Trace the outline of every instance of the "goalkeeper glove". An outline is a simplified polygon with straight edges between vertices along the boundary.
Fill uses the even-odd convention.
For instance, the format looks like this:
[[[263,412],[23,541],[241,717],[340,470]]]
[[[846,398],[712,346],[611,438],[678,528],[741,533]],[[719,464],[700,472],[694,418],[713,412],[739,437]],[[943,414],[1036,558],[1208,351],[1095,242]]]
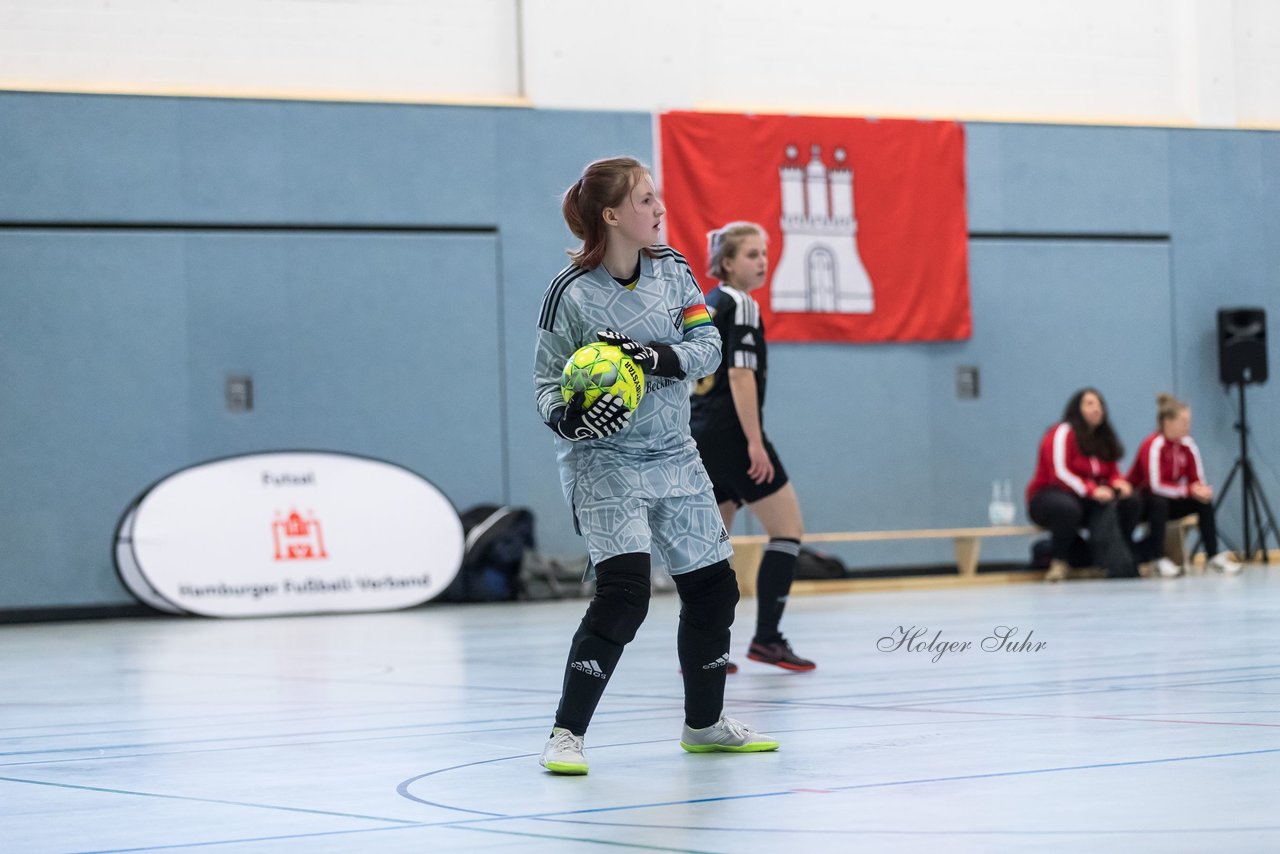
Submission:
[[[620,333],[608,329],[597,333],[597,341],[618,347],[647,374],[658,377],[673,377],[682,380],[686,374],[680,367],[679,360],[673,348],[667,345],[654,343],[644,345]]]
[[[572,397],[567,407],[555,409],[548,424],[552,430],[562,437],[570,441],[602,438],[618,433],[628,425],[632,412],[628,410],[621,399],[609,393],[604,393],[589,407],[583,407],[584,394],[580,392]]]

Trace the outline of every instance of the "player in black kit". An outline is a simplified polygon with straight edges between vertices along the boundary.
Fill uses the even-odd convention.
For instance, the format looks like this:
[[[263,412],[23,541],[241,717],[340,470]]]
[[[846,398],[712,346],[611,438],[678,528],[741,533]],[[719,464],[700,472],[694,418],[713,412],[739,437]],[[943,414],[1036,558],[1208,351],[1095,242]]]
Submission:
[[[722,340],[722,360],[715,373],[696,383],[691,408],[691,429],[711,481],[726,530],[730,529],[738,508],[745,504],[761,522],[769,536],[757,575],[757,624],[748,652],[748,659],[796,671],[815,670],[815,663],[796,655],[778,628],[791,586],[804,527],[796,493],[762,425],[767,376],[767,347],[759,307],[750,292],[762,286],[768,270],[766,233],[759,225],[737,221],[709,234],[709,273],[722,283],[705,297]]]

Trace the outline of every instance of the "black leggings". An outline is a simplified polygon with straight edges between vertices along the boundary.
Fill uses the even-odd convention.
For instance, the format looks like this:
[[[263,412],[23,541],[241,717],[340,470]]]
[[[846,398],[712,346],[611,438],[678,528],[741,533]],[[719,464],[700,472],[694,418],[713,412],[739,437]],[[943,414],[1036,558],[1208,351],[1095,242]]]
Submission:
[[[1053,559],[1067,561],[1079,528],[1088,528],[1090,535],[1090,547],[1094,560],[1107,571],[1109,577],[1134,577],[1136,572],[1131,538],[1141,513],[1141,504],[1137,498],[1118,499],[1105,503],[1083,498],[1059,489],[1047,488],[1034,493],[1027,507],[1030,520],[1051,532],[1051,555]]]
[[[1208,556],[1212,557],[1218,553],[1218,544],[1214,508],[1212,504],[1191,498],[1170,498],[1149,493],[1145,498],[1144,515],[1148,522],[1149,534],[1144,546],[1144,558],[1156,559],[1165,555],[1165,533],[1169,518],[1178,519],[1191,514],[1197,514],[1200,535]]]

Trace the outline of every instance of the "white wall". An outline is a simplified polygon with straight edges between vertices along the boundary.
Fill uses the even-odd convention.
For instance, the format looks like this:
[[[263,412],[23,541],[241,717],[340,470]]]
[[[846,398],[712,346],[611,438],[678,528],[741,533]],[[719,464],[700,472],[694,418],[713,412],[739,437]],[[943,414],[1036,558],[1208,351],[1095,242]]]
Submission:
[[[0,0],[0,88],[18,89],[527,104],[540,107],[636,110],[687,108],[1003,120],[1280,128],[1280,3],[1266,0],[905,0],[890,5],[879,0],[646,0],[243,0]]]
[[[520,89],[516,0],[0,0],[0,88],[26,90],[404,101],[499,103],[516,99]]]

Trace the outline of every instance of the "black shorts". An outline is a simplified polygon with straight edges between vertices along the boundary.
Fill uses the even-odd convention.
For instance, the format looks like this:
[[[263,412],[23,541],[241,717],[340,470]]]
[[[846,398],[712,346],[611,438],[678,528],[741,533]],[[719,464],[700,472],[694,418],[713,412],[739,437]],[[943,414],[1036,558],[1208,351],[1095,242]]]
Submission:
[[[717,503],[732,502],[739,506],[750,504],[772,495],[788,483],[789,478],[773,446],[766,436],[763,441],[768,456],[774,468],[773,480],[757,484],[747,474],[750,464],[745,437],[738,431],[738,435],[695,435],[701,457],[712,483]]]

